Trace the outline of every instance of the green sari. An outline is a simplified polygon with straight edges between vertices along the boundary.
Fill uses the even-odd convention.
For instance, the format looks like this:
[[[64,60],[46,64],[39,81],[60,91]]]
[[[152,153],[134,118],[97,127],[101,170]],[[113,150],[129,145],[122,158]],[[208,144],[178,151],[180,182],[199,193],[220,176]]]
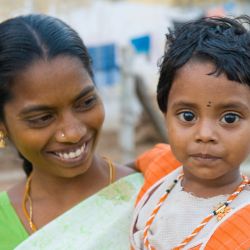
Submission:
[[[11,202],[7,193],[8,192],[1,192],[0,195],[0,250],[12,250],[19,244],[29,237],[28,233],[24,227],[17,214]]]
[[[129,230],[135,199],[143,181],[142,174],[136,173],[123,178],[112,184],[80,203],[39,230],[15,248],[15,250],[36,250],[40,249],[67,250],[129,250]]]

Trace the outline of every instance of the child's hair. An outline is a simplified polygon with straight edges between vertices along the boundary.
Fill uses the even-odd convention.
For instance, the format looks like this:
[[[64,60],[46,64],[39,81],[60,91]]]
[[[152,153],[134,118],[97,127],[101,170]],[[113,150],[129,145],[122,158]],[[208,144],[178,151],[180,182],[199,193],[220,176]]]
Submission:
[[[62,55],[74,57],[78,58],[82,63],[84,68],[93,80],[93,75],[91,61],[86,48],[83,42],[77,33],[70,27],[59,19],[44,15],[34,14],[36,15],[19,16],[0,23],[0,121],[4,121],[4,105],[12,98],[11,93],[11,86],[19,73],[24,71],[36,61],[39,60],[43,60],[48,61],[58,56]],[[26,173],[29,174],[32,169],[32,165],[24,157],[20,155],[24,160],[24,168]]]
[[[205,62],[209,62],[213,63],[215,67],[214,71],[209,73],[218,76],[223,72],[229,80],[235,81],[250,86],[250,35],[249,31],[250,21],[250,17],[246,16],[241,16],[237,18],[218,17],[210,18],[204,18],[186,23],[178,27],[174,30],[170,30],[166,37],[167,38],[164,56],[160,65],[160,76],[157,88],[157,100],[161,111],[165,113],[167,110],[168,96],[173,82],[177,73],[177,71],[189,61],[194,60],[202,63]]]

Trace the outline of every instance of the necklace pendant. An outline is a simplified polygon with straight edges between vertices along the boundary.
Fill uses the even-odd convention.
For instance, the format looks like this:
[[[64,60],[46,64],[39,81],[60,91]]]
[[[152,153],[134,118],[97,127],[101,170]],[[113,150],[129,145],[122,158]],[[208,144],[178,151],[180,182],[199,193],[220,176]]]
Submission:
[[[219,221],[227,214],[231,211],[231,208],[230,207],[225,205],[226,204],[221,204],[217,207],[216,212],[217,221]]]

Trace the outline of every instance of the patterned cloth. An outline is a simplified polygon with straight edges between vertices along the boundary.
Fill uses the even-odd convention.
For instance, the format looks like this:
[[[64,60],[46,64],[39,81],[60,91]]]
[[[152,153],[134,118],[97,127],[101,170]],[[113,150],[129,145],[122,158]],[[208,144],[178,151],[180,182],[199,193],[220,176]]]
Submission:
[[[137,193],[143,182],[143,178],[141,174],[137,173],[128,176],[121,179],[80,203],[73,208],[62,215],[39,230],[18,246],[14,250],[50,250],[122,250],[129,250],[129,228],[134,204]]]

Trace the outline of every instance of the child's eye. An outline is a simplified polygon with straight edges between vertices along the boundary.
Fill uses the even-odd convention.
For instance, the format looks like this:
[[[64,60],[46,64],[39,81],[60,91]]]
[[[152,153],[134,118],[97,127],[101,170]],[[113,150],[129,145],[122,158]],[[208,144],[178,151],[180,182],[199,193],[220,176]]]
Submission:
[[[240,116],[238,114],[232,113],[228,113],[224,115],[221,120],[222,123],[230,124],[238,122],[240,120]]]
[[[193,112],[189,111],[186,111],[179,113],[178,116],[180,120],[186,122],[190,122],[196,120],[195,114]]]
[[[95,102],[96,104],[97,98],[96,96],[91,96],[87,98],[78,102],[76,106],[77,109],[81,111],[87,110],[93,106],[94,106]]]
[[[27,121],[31,127],[37,128],[44,127],[50,124],[50,122],[54,119],[53,115],[49,114],[45,115],[44,115],[32,118],[27,119]]]

